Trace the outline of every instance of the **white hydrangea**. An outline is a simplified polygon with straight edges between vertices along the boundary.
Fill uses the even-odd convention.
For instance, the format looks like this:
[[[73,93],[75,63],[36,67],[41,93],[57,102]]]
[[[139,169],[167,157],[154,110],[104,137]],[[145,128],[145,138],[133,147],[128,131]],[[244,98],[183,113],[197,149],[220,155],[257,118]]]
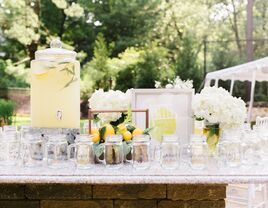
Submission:
[[[67,8],[67,4],[66,0],[52,0],[53,3],[60,9],[66,9]]]
[[[68,16],[70,17],[79,18],[83,16],[84,14],[84,9],[78,4],[73,2],[68,8],[64,9],[64,13]]]
[[[111,90],[104,92],[101,88],[100,90],[96,90],[88,101],[89,101],[89,105],[91,109],[104,110],[126,110],[129,108],[130,104],[130,90],[125,93],[121,92],[123,91],[115,90],[117,91]],[[121,116],[121,113],[99,113],[97,118],[100,118],[103,123],[109,123],[109,122],[118,120]]]
[[[212,87],[205,87],[200,93],[195,95],[193,101],[192,105],[195,117],[197,118],[204,119],[210,123],[216,123],[220,124],[221,128],[234,128],[238,127],[243,124],[246,118],[246,104],[241,98],[237,98],[230,95],[228,91],[222,88]]]
[[[157,81],[155,81],[155,88],[161,88],[161,82]]]
[[[174,81],[173,84],[174,88],[179,89],[192,89],[193,87],[193,80],[188,80],[184,81],[178,76],[177,76]]]
[[[171,89],[175,87],[173,85],[169,83],[170,84],[168,84],[164,87],[167,89]]]
[[[168,84],[166,84],[165,88],[168,89],[192,89],[193,87],[193,81],[191,80],[185,80],[187,81],[182,80],[178,75],[172,82],[172,80],[168,80]],[[162,88],[161,82],[157,81],[155,81],[155,88]]]

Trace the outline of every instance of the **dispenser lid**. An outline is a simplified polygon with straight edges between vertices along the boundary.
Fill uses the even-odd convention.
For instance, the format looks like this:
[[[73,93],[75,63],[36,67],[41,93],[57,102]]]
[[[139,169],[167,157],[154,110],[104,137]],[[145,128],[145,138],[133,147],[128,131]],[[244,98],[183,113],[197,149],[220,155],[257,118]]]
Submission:
[[[35,52],[35,59],[52,59],[55,57],[60,58],[64,58],[75,59],[77,53],[74,51],[69,50],[65,49],[62,48],[62,44],[60,40],[58,39],[53,39],[50,44],[50,48],[45,49],[43,50],[39,50]]]

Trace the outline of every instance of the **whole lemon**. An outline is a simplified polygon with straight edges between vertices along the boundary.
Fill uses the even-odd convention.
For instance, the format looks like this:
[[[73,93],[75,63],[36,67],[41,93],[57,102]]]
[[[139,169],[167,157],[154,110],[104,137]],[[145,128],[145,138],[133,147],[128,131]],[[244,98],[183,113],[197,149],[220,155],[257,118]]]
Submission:
[[[115,135],[115,131],[113,127],[111,126],[113,125],[108,124],[104,126],[107,128],[106,129],[104,134],[104,138],[103,139],[105,140],[107,136],[114,135]]]
[[[91,134],[99,134],[99,131],[97,127],[92,127],[91,130]]]
[[[92,141],[95,143],[99,142],[100,141],[100,137],[99,133],[95,133],[91,135],[93,135]]]
[[[143,134],[143,130],[139,128],[136,128],[132,133],[133,138],[135,136],[142,135]]]
[[[125,141],[128,141],[132,139],[132,135],[131,132],[127,131],[126,130],[123,134],[123,137]]]
[[[125,124],[122,123],[117,126],[117,127],[120,133],[122,134],[127,131],[127,129],[125,125]]]

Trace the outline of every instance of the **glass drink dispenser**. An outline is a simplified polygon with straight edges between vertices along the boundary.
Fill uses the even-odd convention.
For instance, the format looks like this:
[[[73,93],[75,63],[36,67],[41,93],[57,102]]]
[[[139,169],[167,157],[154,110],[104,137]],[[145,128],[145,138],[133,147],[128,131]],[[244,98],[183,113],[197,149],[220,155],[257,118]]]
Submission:
[[[31,61],[31,115],[32,127],[45,128],[79,128],[80,124],[80,65],[76,59],[76,52],[64,49],[63,50],[60,40],[53,40],[48,49],[40,50],[35,53],[35,60]]]

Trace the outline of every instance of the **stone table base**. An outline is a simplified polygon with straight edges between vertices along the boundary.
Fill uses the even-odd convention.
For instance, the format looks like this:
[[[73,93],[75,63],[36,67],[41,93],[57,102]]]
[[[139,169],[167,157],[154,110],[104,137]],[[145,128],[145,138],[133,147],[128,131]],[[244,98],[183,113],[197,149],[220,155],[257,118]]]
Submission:
[[[155,184],[131,184],[115,185],[117,184],[108,185],[74,184],[0,184],[0,208],[225,208],[226,186],[225,184],[219,184],[215,185],[211,184]]]

